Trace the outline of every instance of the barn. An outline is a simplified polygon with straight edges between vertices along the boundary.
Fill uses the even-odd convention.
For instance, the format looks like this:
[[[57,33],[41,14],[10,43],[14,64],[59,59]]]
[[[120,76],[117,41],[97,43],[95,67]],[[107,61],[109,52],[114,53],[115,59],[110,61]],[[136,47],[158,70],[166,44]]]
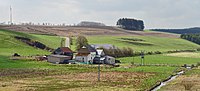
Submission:
[[[47,61],[51,63],[68,63],[70,62],[68,61],[73,59],[73,51],[68,47],[60,47],[58,48],[52,52],[52,54],[47,57],[49,59]]]
[[[54,55],[60,55],[69,56],[71,61],[73,58],[73,51],[68,47],[60,47],[58,48],[51,53]]]
[[[60,55],[50,55],[46,58],[48,58],[48,62],[58,64],[68,64],[70,59],[72,58],[70,56]]]

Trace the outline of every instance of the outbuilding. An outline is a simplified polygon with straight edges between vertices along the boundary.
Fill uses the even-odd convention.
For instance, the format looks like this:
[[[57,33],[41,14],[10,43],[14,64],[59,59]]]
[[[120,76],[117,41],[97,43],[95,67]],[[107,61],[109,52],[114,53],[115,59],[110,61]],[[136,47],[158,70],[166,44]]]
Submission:
[[[70,60],[74,59],[73,58],[73,51],[68,47],[60,47],[58,48],[51,53],[54,55],[61,55],[70,57]]]
[[[70,59],[71,61],[71,57],[70,56],[60,55],[50,55],[49,54],[48,59],[47,61],[51,63],[60,64],[68,64],[69,62]]]

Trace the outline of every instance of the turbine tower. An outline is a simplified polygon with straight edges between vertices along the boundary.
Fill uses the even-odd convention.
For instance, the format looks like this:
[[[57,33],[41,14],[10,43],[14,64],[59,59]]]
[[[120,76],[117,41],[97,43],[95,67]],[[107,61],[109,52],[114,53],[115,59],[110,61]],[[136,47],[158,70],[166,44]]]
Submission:
[[[10,5],[10,25],[13,25],[12,18],[12,7]]]

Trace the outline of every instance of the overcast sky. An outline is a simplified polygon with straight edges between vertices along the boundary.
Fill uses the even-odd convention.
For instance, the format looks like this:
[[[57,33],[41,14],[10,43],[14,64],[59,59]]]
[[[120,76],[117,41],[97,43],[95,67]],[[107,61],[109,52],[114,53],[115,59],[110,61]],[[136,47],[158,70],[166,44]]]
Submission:
[[[42,22],[57,23],[76,24],[82,21],[94,21],[101,22],[107,25],[116,25],[116,21],[120,18],[126,17],[131,18],[140,19],[144,21],[146,28],[176,28],[195,27],[200,26],[200,0],[0,0],[0,23],[9,21],[9,8],[12,4],[13,12],[13,21],[16,23],[23,22],[27,22],[44,23]]]

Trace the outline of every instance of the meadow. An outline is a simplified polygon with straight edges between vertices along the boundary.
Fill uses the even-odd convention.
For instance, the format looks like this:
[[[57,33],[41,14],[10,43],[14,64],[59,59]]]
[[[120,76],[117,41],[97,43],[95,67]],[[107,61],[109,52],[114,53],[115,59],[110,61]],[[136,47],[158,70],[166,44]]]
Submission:
[[[57,36],[47,35],[28,34],[4,30],[0,30],[0,90],[39,90],[44,91],[71,90],[121,90],[145,90],[149,89],[153,86],[158,82],[163,80],[177,71],[179,67],[161,66],[138,66],[131,64],[133,63],[140,64],[140,57],[134,57],[118,58],[122,62],[120,67],[114,68],[110,66],[102,65],[101,70],[101,80],[99,83],[97,80],[97,65],[82,65],[78,64],[74,65],[62,64],[52,64],[45,61],[25,60],[10,60],[9,57],[14,53],[18,53],[23,56],[38,55],[46,55],[50,54],[50,52],[31,47],[24,43],[20,41],[15,39],[14,36],[18,36],[31,38],[32,40],[36,40],[41,42],[52,48],[57,48],[60,44],[61,38]],[[140,36],[87,36],[88,40],[90,44],[112,44],[119,48],[126,47],[130,47],[137,51],[145,50],[146,51],[163,51],[191,49],[195,49],[199,47],[199,45],[193,43],[182,39],[167,38]],[[159,55],[151,55],[145,56],[145,64],[160,64],[177,65],[179,66],[185,64],[195,64],[198,62],[198,58],[188,57],[172,56],[164,54]],[[75,39],[74,37],[72,47],[75,51]]]
[[[26,46],[28,45],[24,43],[15,39],[14,36],[19,36],[32,38],[34,37],[28,34],[16,32],[4,30],[0,30],[0,55],[5,56],[10,56],[14,54],[14,53],[18,53],[18,54],[26,56],[33,55],[40,55],[49,54],[49,52],[48,51],[44,51],[36,48],[30,47],[32,46]]]
[[[144,58],[144,64],[149,65],[147,64],[157,65],[155,64],[160,65],[170,65],[179,66],[183,66],[185,64],[192,65],[192,64],[196,65],[199,61],[200,62],[199,58],[196,58],[196,56],[194,57],[193,53],[191,53],[190,54],[192,55],[187,55],[187,57],[173,56],[175,55],[171,56],[170,55],[172,54],[167,54],[151,55],[146,55]],[[119,58],[120,61],[125,64],[133,63],[137,64],[141,64],[141,57],[139,56],[135,57],[129,57]],[[195,54],[199,55],[200,53],[194,53]],[[184,53],[180,53],[178,54],[183,54]],[[179,53],[175,53],[177,54]]]
[[[194,68],[191,70],[186,71],[184,75],[178,76],[177,79],[176,79],[169,83],[165,86],[160,89],[159,91],[166,91],[173,90],[188,91],[198,91],[200,88],[200,78],[199,80],[200,73],[200,69],[198,68]]]
[[[191,50],[199,48],[200,46],[194,43],[190,42],[189,41],[178,38],[165,38],[161,37],[145,36],[89,36],[87,37],[90,44],[112,44],[116,46],[117,47],[121,48],[125,47],[129,47],[136,51],[144,51],[149,52],[154,51],[152,52],[159,51],[164,52],[168,51],[181,50]]]

